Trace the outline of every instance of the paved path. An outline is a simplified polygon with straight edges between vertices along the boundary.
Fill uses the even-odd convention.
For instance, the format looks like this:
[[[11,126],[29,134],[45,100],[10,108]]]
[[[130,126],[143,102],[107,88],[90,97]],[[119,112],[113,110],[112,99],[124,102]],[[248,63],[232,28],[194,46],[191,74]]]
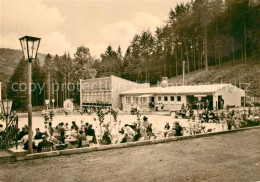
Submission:
[[[11,181],[9,182],[24,181],[28,182],[33,181],[72,181],[128,181],[132,182],[137,181],[209,181],[260,181],[260,128],[252,130],[189,140],[153,145],[89,153],[77,155],[63,156],[36,160],[24,161],[8,164],[0,164],[0,181]]]

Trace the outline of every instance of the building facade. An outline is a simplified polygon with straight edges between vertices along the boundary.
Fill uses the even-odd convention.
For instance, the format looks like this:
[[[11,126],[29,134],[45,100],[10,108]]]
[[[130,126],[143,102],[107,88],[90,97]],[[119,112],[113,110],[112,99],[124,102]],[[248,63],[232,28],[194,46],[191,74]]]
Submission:
[[[150,87],[149,83],[140,84],[112,75],[108,77],[80,80],[80,106],[82,110],[91,107],[98,107],[102,106],[122,109],[125,111],[129,111],[133,108],[137,108],[144,111],[166,110],[171,111],[180,110],[182,106],[186,106],[188,105],[195,109],[199,108],[218,109],[223,109],[228,106],[232,106],[236,107],[243,106],[242,102],[245,102],[245,91],[231,84],[222,84],[200,85],[170,86],[168,86],[167,79],[163,79],[160,86],[154,87]]]
[[[122,104],[121,100],[120,93],[127,91],[134,88],[146,88],[150,87],[150,84],[146,83],[142,84],[137,83],[112,75],[108,77],[90,79],[84,80],[80,80],[80,106],[83,111],[85,109],[83,108],[94,107],[99,107],[101,106],[108,107],[112,106],[112,108],[118,108],[122,109]]]
[[[208,107],[208,109],[222,109],[228,106],[232,106],[237,107],[241,106],[244,101],[245,95],[245,91],[233,85],[229,84],[215,84],[211,85],[201,85],[183,86],[161,87],[154,87],[139,89],[132,89],[121,93],[122,97],[122,101],[123,109],[129,112],[133,107],[137,107],[141,110],[145,111],[158,110],[168,110],[172,111],[181,109],[182,105],[186,106],[188,104],[193,108],[203,108]]]

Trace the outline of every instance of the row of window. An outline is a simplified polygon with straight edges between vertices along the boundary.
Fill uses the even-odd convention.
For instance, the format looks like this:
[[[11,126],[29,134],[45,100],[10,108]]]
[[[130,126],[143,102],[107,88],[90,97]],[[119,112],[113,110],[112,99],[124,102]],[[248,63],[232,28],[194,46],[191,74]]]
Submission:
[[[102,94],[98,94],[94,93],[96,94],[83,94],[82,98],[83,102],[95,102],[99,101],[102,102],[100,101],[105,102],[109,102],[111,99],[111,93]]]
[[[170,97],[170,101],[175,101],[175,96],[171,96]],[[176,96],[177,97],[177,101],[180,102],[181,100],[181,96]],[[168,101],[168,96],[164,96],[164,101]],[[162,97],[160,96],[158,96],[158,101],[162,101]]]
[[[147,103],[147,98],[145,97],[140,97],[140,102],[143,103]],[[138,104],[139,101],[139,97],[133,97],[133,103],[136,104]],[[126,96],[126,103],[132,103],[131,97],[132,99],[132,97],[128,96],[127,98]],[[169,98],[168,96],[165,96],[163,97],[165,102],[167,102]],[[170,101],[175,101],[175,96],[170,96]],[[176,96],[178,102],[182,101],[181,100],[181,96]],[[162,96],[158,96],[158,102],[162,101]]]
[[[133,102],[134,104],[138,104],[140,99],[141,104],[142,103],[147,103],[147,98],[145,97],[139,97],[141,98],[137,97],[133,97]],[[126,103],[132,103],[131,100],[132,97],[126,97]]]

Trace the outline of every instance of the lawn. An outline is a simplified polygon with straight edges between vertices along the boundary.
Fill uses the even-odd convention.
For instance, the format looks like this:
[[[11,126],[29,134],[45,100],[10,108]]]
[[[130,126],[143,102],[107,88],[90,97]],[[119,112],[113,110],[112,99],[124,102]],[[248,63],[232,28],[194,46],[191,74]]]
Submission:
[[[40,159],[6,164],[0,165],[0,181],[10,182],[17,181],[47,181],[61,181],[65,182],[84,181],[131,181],[204,181],[260,181],[260,144],[259,140],[260,136],[260,128],[252,130],[208,137],[161,144],[145,146],[118,149],[74,155]]]

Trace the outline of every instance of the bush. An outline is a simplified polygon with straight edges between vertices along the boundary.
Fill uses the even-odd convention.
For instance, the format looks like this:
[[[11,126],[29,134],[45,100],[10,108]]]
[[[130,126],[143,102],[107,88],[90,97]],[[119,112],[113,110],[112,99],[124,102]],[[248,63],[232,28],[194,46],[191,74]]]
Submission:
[[[246,124],[245,127],[249,127],[258,126],[260,125],[260,120],[256,120],[254,121],[250,120],[246,120]]]

